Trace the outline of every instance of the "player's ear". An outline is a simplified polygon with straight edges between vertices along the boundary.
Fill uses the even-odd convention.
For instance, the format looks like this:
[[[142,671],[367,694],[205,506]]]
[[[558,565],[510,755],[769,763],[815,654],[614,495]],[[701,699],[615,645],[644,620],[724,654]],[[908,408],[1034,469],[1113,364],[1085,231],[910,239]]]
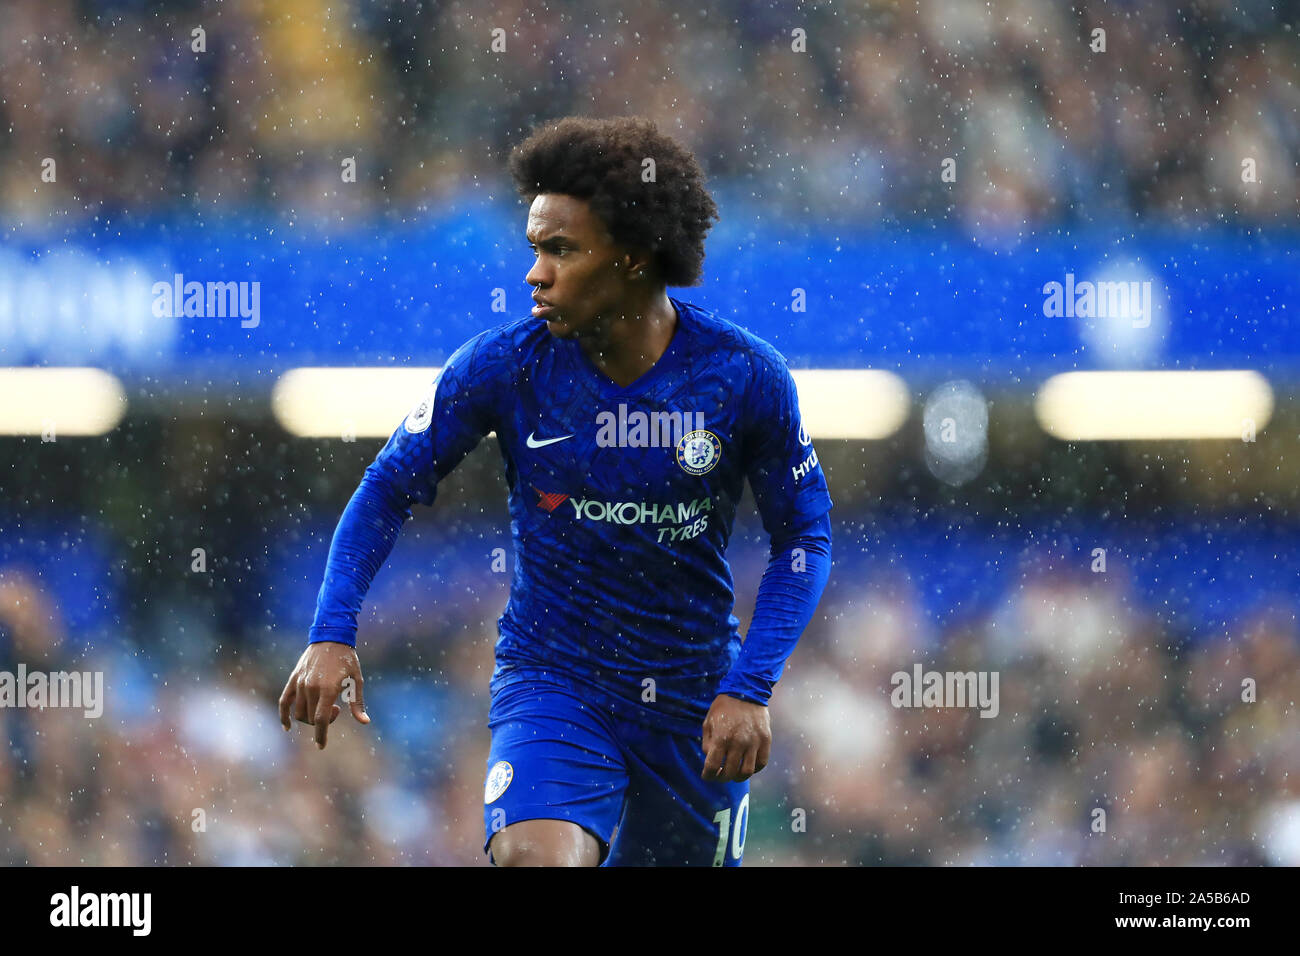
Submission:
[[[627,270],[626,275],[630,280],[640,280],[645,278],[650,274],[652,262],[649,254],[641,250],[637,250],[624,256],[625,266]]]

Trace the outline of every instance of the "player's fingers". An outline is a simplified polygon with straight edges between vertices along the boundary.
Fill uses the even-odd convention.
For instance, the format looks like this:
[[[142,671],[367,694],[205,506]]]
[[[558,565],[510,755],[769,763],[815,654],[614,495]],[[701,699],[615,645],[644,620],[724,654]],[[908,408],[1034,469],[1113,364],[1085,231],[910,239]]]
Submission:
[[[315,723],[314,718],[318,711],[321,689],[320,685],[313,678],[305,678],[300,682],[299,693],[304,702],[306,715],[305,721],[310,724]]]
[[[371,723],[365,708],[363,690],[364,682],[359,670],[353,676],[355,683],[355,697],[350,703],[351,715],[359,722],[365,724]]]
[[[304,680],[300,678],[295,685],[292,707],[292,713],[295,720],[305,723],[311,723],[311,713],[309,709],[307,692]]]
[[[746,780],[757,771],[757,766],[758,746],[755,744],[745,750],[744,755],[740,763],[739,771],[736,778],[738,782]]]
[[[291,675],[285,686],[279,701],[280,721],[286,731],[291,730],[291,706],[295,697],[296,681],[296,675]]]
[[[770,759],[771,749],[771,740],[770,736],[764,736],[760,741],[757,750],[755,769],[755,773],[761,771],[768,763]]]
[[[720,779],[728,781],[733,781],[737,780],[745,753],[744,748],[733,741],[728,747],[726,759]]]
[[[334,703],[336,692],[335,688],[327,687],[320,691],[319,699],[314,713],[315,739],[319,749],[324,749],[326,745],[327,734],[329,725],[341,710]]]
[[[723,766],[726,754],[726,749],[721,743],[715,742],[706,750],[706,757],[701,776],[704,780],[712,781],[716,780]]]

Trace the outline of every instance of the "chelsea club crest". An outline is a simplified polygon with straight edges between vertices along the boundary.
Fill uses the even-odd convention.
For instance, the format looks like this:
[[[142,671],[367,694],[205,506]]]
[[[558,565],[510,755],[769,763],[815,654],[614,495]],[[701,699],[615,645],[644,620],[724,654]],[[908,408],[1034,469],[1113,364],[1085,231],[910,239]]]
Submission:
[[[692,475],[702,475],[712,470],[720,459],[721,451],[721,443],[716,435],[706,430],[695,430],[684,435],[678,442],[676,448],[677,462],[683,470]]]
[[[502,760],[495,763],[488,775],[485,785],[484,802],[489,805],[502,795],[511,783],[514,773],[512,765],[506,761]]]
[[[415,434],[422,432],[428,428],[432,421],[437,384],[437,379],[435,378],[421,402],[412,410],[403,423],[405,429],[408,433]]]

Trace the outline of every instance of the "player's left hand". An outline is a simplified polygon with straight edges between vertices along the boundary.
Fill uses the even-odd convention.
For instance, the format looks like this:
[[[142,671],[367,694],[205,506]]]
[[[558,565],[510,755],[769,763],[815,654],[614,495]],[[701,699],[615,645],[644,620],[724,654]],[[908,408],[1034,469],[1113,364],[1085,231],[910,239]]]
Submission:
[[[709,781],[743,781],[764,768],[769,760],[771,743],[770,719],[767,707],[723,694],[715,698],[703,723],[702,747],[706,755],[702,778]]]

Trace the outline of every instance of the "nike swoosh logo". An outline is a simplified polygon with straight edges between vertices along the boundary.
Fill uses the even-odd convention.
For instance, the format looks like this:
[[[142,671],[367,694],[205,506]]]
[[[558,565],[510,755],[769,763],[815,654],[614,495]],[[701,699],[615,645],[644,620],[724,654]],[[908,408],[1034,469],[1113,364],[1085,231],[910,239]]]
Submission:
[[[534,433],[530,433],[526,440],[527,447],[535,449],[539,448],[574,437],[572,434],[543,440],[535,440]]]

